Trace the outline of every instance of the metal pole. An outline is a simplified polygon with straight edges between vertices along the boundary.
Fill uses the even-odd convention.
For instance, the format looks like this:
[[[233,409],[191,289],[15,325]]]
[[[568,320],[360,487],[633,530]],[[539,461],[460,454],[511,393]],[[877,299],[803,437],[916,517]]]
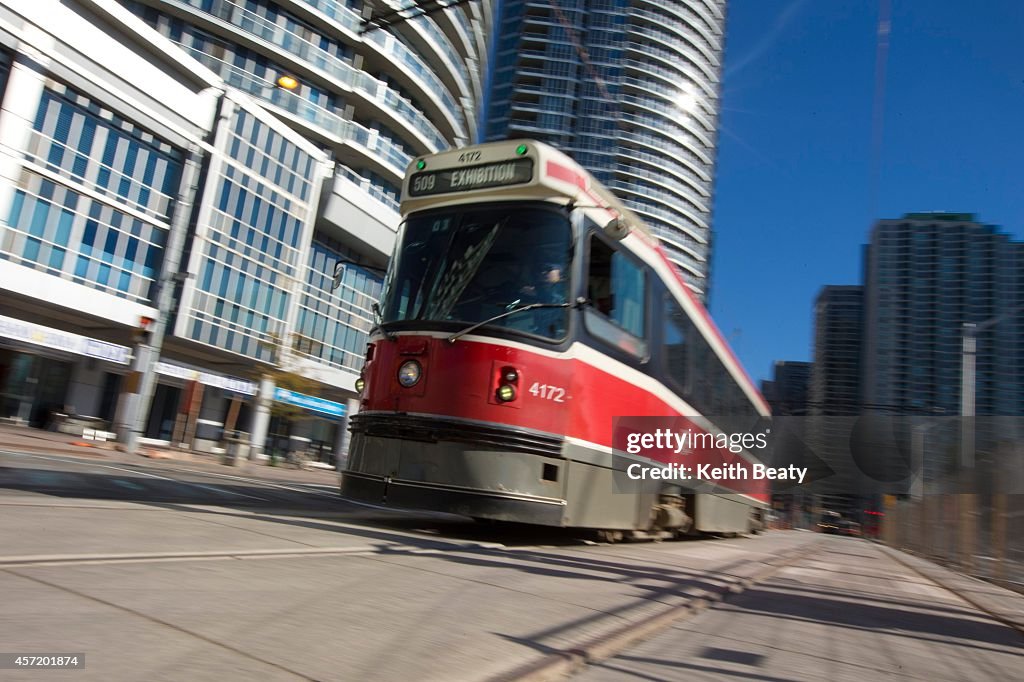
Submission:
[[[271,416],[271,410],[276,386],[274,377],[267,372],[260,377],[257,393],[254,400],[254,412],[252,417],[250,439],[250,460],[263,459]]]
[[[977,325],[970,323],[964,323],[963,330],[961,392],[961,414],[962,418],[961,435],[961,451],[960,464],[963,469],[974,468],[974,444],[975,388],[976,379],[975,372],[977,345]]]
[[[976,359],[978,326],[972,323],[964,323],[963,331],[961,403],[961,447],[960,460],[961,470],[959,478],[961,489],[958,498],[959,515],[958,524],[959,528],[960,560],[962,566],[969,571],[973,569],[974,561],[974,538],[975,524],[973,498],[973,478],[970,471],[974,468],[975,450],[975,431],[974,427],[975,409]]]
[[[918,502],[922,499],[924,482],[924,459],[925,431],[929,429],[932,425],[922,424],[914,427],[912,437],[912,450],[910,495],[912,500]]]
[[[140,374],[138,393],[127,415],[125,432],[122,439],[124,452],[135,453],[139,438],[144,431],[156,385],[156,362],[160,355],[170,316],[175,304],[175,286],[179,278],[181,260],[198,185],[203,157],[199,145],[191,143],[183,167],[179,193],[176,199],[174,215],[170,224],[156,300],[158,313],[148,343],[140,345],[144,352],[144,356],[134,369]]]

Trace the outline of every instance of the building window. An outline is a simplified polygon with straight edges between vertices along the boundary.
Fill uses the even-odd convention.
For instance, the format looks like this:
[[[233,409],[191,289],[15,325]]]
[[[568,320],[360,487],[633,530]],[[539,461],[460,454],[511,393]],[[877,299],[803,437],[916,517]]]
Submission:
[[[382,277],[358,263],[358,255],[328,237],[317,234],[310,250],[307,275],[300,301],[293,348],[296,352],[316,358],[335,367],[358,371],[362,364],[364,351],[369,331],[373,325],[372,305],[381,298]],[[339,275],[339,287],[334,288],[334,273]]]
[[[287,342],[282,335],[289,308],[293,303],[293,280],[300,276],[303,228],[317,177],[314,158],[265,123],[244,110],[237,113],[231,127],[223,170],[209,182],[215,188],[209,222],[198,230],[197,248],[202,255],[197,276],[198,285],[188,315],[187,335],[194,340],[257,359],[274,361]]]
[[[159,220],[169,220],[174,195],[179,181],[182,157],[181,153],[170,145],[59,83],[51,83],[43,92],[25,157],[42,167]]]
[[[25,160],[7,219],[8,229],[0,246],[0,257],[131,301],[148,303],[162,261],[167,225],[173,210],[173,196],[180,178],[182,152],[64,85],[50,81],[43,92],[25,152]],[[43,169],[62,178],[57,181],[42,177]]]

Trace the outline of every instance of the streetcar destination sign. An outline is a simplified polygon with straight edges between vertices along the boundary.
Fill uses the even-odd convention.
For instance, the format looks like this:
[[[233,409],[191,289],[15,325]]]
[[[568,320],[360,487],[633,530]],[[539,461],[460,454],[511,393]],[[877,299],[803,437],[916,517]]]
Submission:
[[[533,179],[533,161],[527,157],[513,160],[474,166],[416,173],[411,176],[409,186],[409,195],[414,196],[424,196],[528,183]]]

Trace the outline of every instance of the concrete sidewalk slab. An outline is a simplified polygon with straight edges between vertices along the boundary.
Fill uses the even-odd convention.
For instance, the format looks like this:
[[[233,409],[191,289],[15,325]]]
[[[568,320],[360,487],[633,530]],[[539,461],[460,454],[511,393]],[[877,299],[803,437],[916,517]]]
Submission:
[[[988,582],[965,575],[922,558],[905,552],[882,546],[883,551],[893,558],[922,576],[942,586],[992,617],[1024,634],[1024,595],[1018,593]]]
[[[811,552],[740,594],[726,599],[692,619],[686,619],[614,657],[587,667],[577,679],[590,681],[641,680],[756,680],[772,682],[785,680],[855,682],[882,679],[944,680],[1019,679],[1024,642],[1016,631],[997,622],[955,595],[907,567],[875,544],[856,539],[819,536]]]

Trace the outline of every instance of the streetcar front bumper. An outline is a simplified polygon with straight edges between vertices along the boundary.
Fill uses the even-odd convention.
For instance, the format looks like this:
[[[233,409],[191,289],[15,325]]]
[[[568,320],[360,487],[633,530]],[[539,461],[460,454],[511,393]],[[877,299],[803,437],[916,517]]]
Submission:
[[[354,420],[347,468],[342,474],[341,493],[345,498],[389,507],[434,510],[477,518],[553,526],[564,526],[565,499],[564,484],[566,462],[561,455],[561,439],[554,436],[513,430],[506,427],[407,415],[369,415]]]

